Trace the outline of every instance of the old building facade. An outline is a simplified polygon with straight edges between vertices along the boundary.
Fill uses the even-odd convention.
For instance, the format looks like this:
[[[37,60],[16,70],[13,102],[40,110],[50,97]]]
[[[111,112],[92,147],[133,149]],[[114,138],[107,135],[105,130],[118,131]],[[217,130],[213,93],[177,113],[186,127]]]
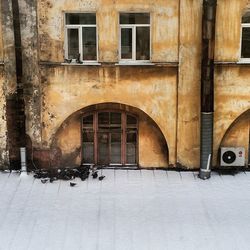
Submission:
[[[22,55],[22,83],[25,112],[26,145],[30,165],[41,167],[75,166],[82,164],[95,164],[109,166],[138,166],[148,168],[172,168],[177,167],[196,169],[200,167],[200,115],[202,18],[203,0],[156,0],[78,0],[74,1],[38,0],[19,0],[19,13]],[[249,43],[247,14],[250,9],[250,0],[217,0],[215,39],[213,153],[213,167],[219,166],[219,147],[244,147],[246,167],[249,163],[250,91],[250,54],[247,50]],[[13,21],[16,17],[13,11],[13,1],[3,0],[1,4],[0,35],[0,125],[0,161],[2,169],[7,168],[14,162],[18,161],[18,146],[15,130],[15,106],[11,100],[16,99],[17,87],[14,28]]]

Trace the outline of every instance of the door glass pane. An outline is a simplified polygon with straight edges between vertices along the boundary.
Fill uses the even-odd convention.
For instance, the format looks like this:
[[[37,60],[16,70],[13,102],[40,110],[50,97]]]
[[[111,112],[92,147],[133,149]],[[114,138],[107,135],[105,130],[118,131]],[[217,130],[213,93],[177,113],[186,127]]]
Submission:
[[[110,116],[111,127],[114,128],[121,128],[121,113],[111,113]]]
[[[135,125],[136,126],[137,125],[137,121],[136,117],[129,115],[127,115],[127,125]]]
[[[96,14],[94,13],[66,13],[66,24],[74,25],[83,24],[96,24]]]
[[[94,143],[83,143],[83,163],[94,163]]]
[[[126,144],[126,163],[129,164],[136,164],[136,153],[137,137],[137,133],[127,133]]]
[[[68,59],[74,59],[78,58],[79,52],[79,38],[78,29],[68,29],[67,36],[68,34]]]
[[[111,144],[110,146],[111,150],[110,155],[110,159],[111,163],[115,163],[120,164],[121,162],[121,133],[112,133],[111,136]]]
[[[83,134],[83,140],[84,144],[86,142],[94,142],[94,132],[90,131],[92,132],[86,131],[84,131]]]
[[[83,60],[97,60],[96,41],[96,27],[84,27],[82,31],[82,35],[83,53]]]
[[[242,30],[242,39],[241,56],[243,58],[250,58],[250,26],[249,28],[245,27]]]
[[[132,59],[132,29],[130,28],[122,28],[121,31],[121,59]]]
[[[93,127],[93,115],[88,115],[90,116],[83,117],[83,127]]]
[[[92,131],[86,131],[86,129],[83,133],[83,149],[82,147],[83,153],[83,163],[93,163],[94,161],[94,132]]]
[[[109,117],[109,112],[101,112],[103,113],[98,113],[98,119],[99,127],[103,126],[101,125],[107,125],[105,126],[109,125],[110,122]]]
[[[150,24],[150,14],[148,13],[121,13],[120,16],[120,24]]]
[[[136,60],[149,60],[150,58],[150,27],[137,27],[136,30]]]
[[[98,163],[101,164],[108,164],[109,162],[109,134],[107,133],[98,133]]]

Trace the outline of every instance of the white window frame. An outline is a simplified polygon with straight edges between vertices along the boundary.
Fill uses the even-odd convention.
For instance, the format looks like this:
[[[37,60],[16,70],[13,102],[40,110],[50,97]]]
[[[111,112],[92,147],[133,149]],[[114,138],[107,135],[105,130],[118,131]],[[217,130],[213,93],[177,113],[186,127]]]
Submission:
[[[122,62],[127,63],[146,63],[150,62],[151,58],[151,17],[150,19],[150,23],[148,24],[120,24],[120,15],[119,17],[119,60],[122,64]],[[149,48],[149,60],[136,60],[136,28],[138,27],[149,27],[149,33],[150,35],[149,40],[150,45]],[[123,28],[128,28],[132,29],[132,58],[130,59],[122,59],[121,56],[121,32]],[[137,13],[141,13],[143,14],[145,12],[135,12]],[[133,14],[130,12],[122,12],[125,13],[129,13]],[[121,12],[120,14],[122,14]]]
[[[250,23],[241,23],[241,32],[240,47],[240,54],[239,59],[240,57],[240,62],[245,63],[250,63],[250,58],[242,58],[242,40],[243,32],[243,28],[249,28],[250,30]]]
[[[68,59],[68,30],[71,29],[78,29],[79,47],[80,60],[85,63],[94,63],[98,62],[98,37],[97,24],[76,24],[66,24],[66,14],[76,13],[83,14],[89,14],[90,12],[83,12],[85,13],[79,12],[66,12],[68,13],[64,13],[65,27],[65,58]],[[83,56],[82,31],[84,27],[95,27],[96,29],[96,60],[83,60]],[[92,13],[91,11],[91,14],[95,14],[97,13]]]

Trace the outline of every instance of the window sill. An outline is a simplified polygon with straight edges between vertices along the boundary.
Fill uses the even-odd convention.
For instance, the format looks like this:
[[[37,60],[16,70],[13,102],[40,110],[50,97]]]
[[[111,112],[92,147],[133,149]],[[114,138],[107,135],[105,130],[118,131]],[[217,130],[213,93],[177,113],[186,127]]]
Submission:
[[[85,62],[81,63],[61,63],[61,65],[74,66],[97,66],[101,65],[101,63],[95,62]]]
[[[241,59],[236,63],[239,64],[250,64],[250,57],[249,59],[247,58],[245,59]]]
[[[115,65],[120,66],[148,66],[155,65],[155,64],[149,61],[147,62],[139,62],[141,61],[135,62],[137,61],[133,62],[126,62],[120,61],[120,62],[115,64]]]

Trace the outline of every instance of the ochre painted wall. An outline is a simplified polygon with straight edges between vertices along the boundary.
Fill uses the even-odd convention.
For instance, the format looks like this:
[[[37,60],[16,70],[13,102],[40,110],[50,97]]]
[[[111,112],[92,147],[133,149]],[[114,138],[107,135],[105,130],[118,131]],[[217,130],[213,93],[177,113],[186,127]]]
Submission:
[[[244,147],[245,149],[245,158],[246,166],[249,162],[250,164],[250,159],[248,158],[250,133],[250,109],[246,114],[242,114],[244,115],[230,127],[226,133],[221,143],[222,148],[223,147]]]
[[[199,125],[200,101],[200,67],[201,45],[201,19],[202,1],[185,0],[181,0],[180,13],[180,36],[179,59],[178,95],[178,103],[177,110],[178,114],[177,127],[177,162],[189,168],[199,168],[199,157],[200,149],[199,151],[200,139]]]
[[[241,19],[246,10],[250,10],[250,0],[217,0],[216,33],[215,57],[215,61],[226,62],[238,62],[240,57],[241,27]]]
[[[139,113],[138,117],[139,123],[139,141],[138,145],[139,149],[139,162],[140,166],[149,168],[152,167],[168,167],[168,157],[167,159],[168,152],[167,145],[164,137],[159,130],[152,120],[143,113]],[[78,166],[81,162],[81,122],[82,112],[77,112],[68,119],[61,125],[53,139],[52,147],[60,149],[62,155],[61,164],[66,167],[74,165]]]
[[[61,66],[53,68],[47,67],[43,68],[42,84],[43,102],[42,118],[43,122],[42,137],[42,146],[49,148],[59,127],[74,112],[90,105],[109,102],[125,104],[135,107],[143,111],[156,122],[166,139],[169,149],[169,164],[175,164],[176,132],[176,99],[171,97],[176,96],[177,69],[166,67],[134,67],[122,66],[104,67],[94,66],[90,67],[74,66]],[[146,167],[155,166],[159,163],[162,167],[166,165],[166,156],[159,155],[156,160],[152,153],[151,163],[147,157],[148,152],[144,146],[140,150],[140,164]],[[161,146],[155,146],[156,142],[152,141],[150,142],[154,147],[156,155],[161,153]],[[151,131],[147,139],[144,137],[140,140],[146,143],[154,137]],[[141,125],[143,129],[141,135],[145,135],[145,130],[151,130],[146,126],[144,121]],[[156,132],[154,141],[159,137]],[[68,150],[64,148],[65,153]]]
[[[83,0],[69,1],[63,0],[59,1],[55,0],[38,0],[38,13],[39,33],[40,47],[41,51],[40,58],[43,61],[63,62],[64,54],[64,12],[68,12],[72,11],[79,12],[96,12],[97,18],[99,49],[99,62],[118,62],[119,32],[119,12],[150,12],[152,25],[151,27],[152,61],[163,62],[178,62],[178,19],[179,3],[175,0],[170,0],[166,1],[160,0],[155,1],[147,0],[133,1],[135,0],[97,0],[81,1]]]
[[[221,65],[216,67],[215,72],[215,106],[214,129],[214,164],[216,164],[217,155],[220,143],[224,135],[232,123],[242,114],[250,108],[250,81],[249,83],[250,75],[250,70],[249,66],[245,66],[241,65],[237,66],[231,66]],[[245,146],[249,141],[249,137],[241,131],[239,131],[239,137],[245,138],[245,141],[243,143]]]

